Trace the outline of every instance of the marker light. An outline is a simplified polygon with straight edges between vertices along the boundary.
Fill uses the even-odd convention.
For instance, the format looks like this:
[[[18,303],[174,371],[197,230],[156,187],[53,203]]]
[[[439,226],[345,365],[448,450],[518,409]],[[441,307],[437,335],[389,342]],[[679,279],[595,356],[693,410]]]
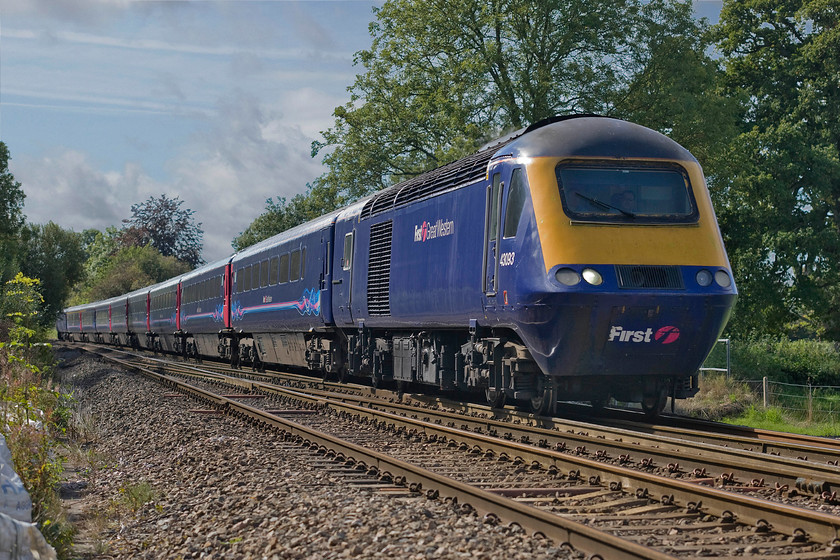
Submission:
[[[602,284],[603,280],[602,276],[595,269],[587,268],[582,271],[582,275],[585,281],[593,286],[597,286]]]
[[[556,271],[555,276],[558,281],[563,284],[567,286],[573,286],[579,283],[581,279],[580,275],[574,270],[569,268],[561,268]]]
[[[731,283],[731,279],[728,273],[724,270],[718,270],[715,274],[714,278],[718,285],[724,288],[730,287]]]
[[[707,269],[703,269],[698,271],[696,275],[696,280],[699,285],[703,287],[708,287],[712,282],[713,278],[711,273]]]

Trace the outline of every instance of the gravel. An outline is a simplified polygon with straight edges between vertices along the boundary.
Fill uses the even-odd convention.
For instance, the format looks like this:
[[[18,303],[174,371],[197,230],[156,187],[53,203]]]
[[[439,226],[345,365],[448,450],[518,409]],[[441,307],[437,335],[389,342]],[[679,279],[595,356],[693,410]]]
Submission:
[[[187,558],[240,559],[377,558],[426,559],[482,558],[487,559],[582,558],[586,556],[554,542],[527,535],[519,528],[485,523],[482,518],[443,501],[399,493],[391,495],[353,484],[351,480],[322,466],[324,459],[303,448],[281,441],[274,435],[228,417],[194,412],[207,407],[185,398],[172,397],[169,390],[139,375],[119,370],[98,358],[72,350],[59,350],[64,387],[72,389],[78,402],[76,438],[65,475],[68,499],[66,503],[77,528],[75,558]]]

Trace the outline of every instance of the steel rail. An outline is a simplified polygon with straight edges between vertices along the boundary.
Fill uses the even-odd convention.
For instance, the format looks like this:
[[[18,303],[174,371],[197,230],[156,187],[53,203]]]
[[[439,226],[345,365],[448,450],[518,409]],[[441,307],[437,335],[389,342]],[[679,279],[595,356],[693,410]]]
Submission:
[[[599,425],[574,423],[571,430],[561,431],[533,426],[519,425],[490,418],[478,418],[436,410],[419,410],[408,405],[382,402],[374,405],[400,413],[439,418],[452,426],[458,423],[462,430],[492,434],[503,433],[506,439],[528,441],[532,438],[550,443],[557,440],[574,442],[573,446],[586,448],[584,453],[615,451],[616,448],[627,456],[626,462],[632,462],[629,454],[643,454],[645,460],[659,460],[661,466],[672,464],[674,460],[684,458],[692,462],[694,468],[719,468],[730,479],[729,483],[734,484],[738,475],[751,483],[767,477],[775,477],[772,482],[808,493],[819,494],[840,487],[840,467],[791,458],[705,443],[653,435],[617,428],[602,429]],[[256,389],[268,392],[299,395],[292,390],[260,381],[243,380],[223,373],[211,373],[197,367],[144,356],[145,361],[159,362],[168,368],[207,378],[213,378],[252,390]],[[319,389],[306,389],[311,393],[324,398],[361,402],[367,400],[365,396],[351,394],[339,396]],[[555,422],[531,419],[537,425]]]
[[[153,371],[143,366],[105,355],[108,360],[136,370],[148,377],[210,403],[222,411],[285,432],[287,438],[298,438],[303,443],[317,446],[346,458],[362,459],[364,465],[375,469],[376,473],[390,478],[399,477],[412,481],[415,489],[431,490],[470,506],[480,514],[497,516],[536,534],[540,534],[559,543],[567,543],[576,549],[618,560],[673,560],[675,557],[516,501],[463,483],[369,449],[351,443],[264,411],[191,385],[168,375]]]
[[[670,435],[676,437],[719,441],[721,445],[735,446],[768,454],[780,454],[799,457],[807,457],[812,461],[835,462],[840,460],[840,440],[824,437],[786,433],[706,421],[666,416],[661,419],[660,423],[654,424],[630,420],[603,419],[603,425],[654,434]]]
[[[574,473],[584,479],[601,480],[601,484],[617,483],[617,487],[629,489],[684,508],[702,509],[719,517],[732,515],[738,522],[756,526],[768,524],[780,532],[791,535],[803,532],[816,542],[830,543],[839,537],[840,517],[798,507],[777,503],[680,480],[664,477],[533,446],[402,416],[321,397],[313,397],[293,390],[274,387],[273,390],[304,401],[322,402],[335,409],[386,422],[395,426],[445,438],[450,438],[481,450],[492,450],[520,459],[526,463],[538,463],[546,467],[553,466],[562,472]]]
[[[507,422],[491,418],[479,418],[438,410],[423,410],[404,404],[388,402],[377,402],[370,405],[397,413],[437,419],[465,430],[493,435],[503,434],[504,439],[539,442],[550,445],[555,442],[573,442],[568,448],[585,447],[584,454],[596,454],[600,452],[616,452],[625,454],[630,462],[630,454],[660,461],[660,466],[668,465],[679,459],[691,461],[694,468],[717,468],[727,475],[739,476],[750,482],[772,476],[774,482],[814,494],[819,494],[832,488],[840,488],[840,467],[832,465],[732,448],[701,442],[682,440],[665,436],[654,436],[622,429],[600,430],[594,424],[591,431],[563,431]],[[321,397],[360,403],[366,401],[366,397],[351,395],[337,396],[326,391],[307,389],[310,393]],[[263,391],[276,392],[285,388],[254,382],[253,387]],[[680,472],[677,465],[672,472]]]
[[[676,416],[664,415],[657,424],[638,420],[640,413],[608,408],[607,412],[621,416],[594,418],[575,412],[573,404],[569,409],[572,415],[580,419],[541,417],[509,407],[502,409],[493,409],[487,406],[461,402],[425,395],[410,395],[415,400],[461,411],[465,415],[482,414],[500,418],[505,417],[564,431],[573,430],[599,431],[598,435],[607,435],[619,430],[628,430],[637,434],[642,432],[655,436],[668,436],[683,440],[690,440],[707,443],[716,441],[720,446],[771,455],[786,456],[810,461],[836,464],[840,462],[840,439],[773,431]],[[224,375],[239,373],[246,376],[269,377],[278,377],[342,392],[353,391],[371,391],[380,396],[393,397],[398,394],[392,391],[372,388],[368,386],[325,381],[305,375],[278,372],[271,374],[233,370],[228,366],[212,363],[201,367],[210,367]],[[136,356],[124,350],[108,349]],[[149,361],[160,359],[141,356]]]

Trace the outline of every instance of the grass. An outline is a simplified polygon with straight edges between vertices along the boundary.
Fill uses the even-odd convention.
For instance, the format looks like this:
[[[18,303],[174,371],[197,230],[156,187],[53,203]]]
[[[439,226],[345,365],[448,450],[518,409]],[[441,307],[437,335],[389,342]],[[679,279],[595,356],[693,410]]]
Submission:
[[[722,418],[721,421],[727,423],[747,426],[755,428],[816,436],[833,437],[840,435],[840,423],[832,419],[828,419],[821,421],[809,421],[800,419],[781,408],[777,407],[763,408],[759,406],[750,406],[747,410],[736,416]]]
[[[801,410],[791,410],[790,403],[802,407],[802,402],[788,403],[781,399],[780,406],[763,407],[761,395],[756,394],[746,383],[736,381],[722,374],[705,374],[701,380],[699,393],[695,397],[677,403],[677,411],[682,414],[710,420],[762,429],[818,436],[834,437],[840,435],[840,420],[838,422],[836,401],[839,397],[827,396],[823,399],[828,403],[829,410],[814,410],[813,421],[808,421],[805,412]],[[774,399],[780,400],[777,394]]]
[[[138,483],[125,486],[120,489],[120,504],[132,512],[136,512],[146,504],[155,500],[155,492],[152,486],[147,482],[143,481]]]
[[[720,420],[725,417],[738,416],[757,402],[758,398],[746,384],[735,381],[723,374],[705,374],[700,381],[700,390],[695,397],[677,402],[677,413],[708,420]]]

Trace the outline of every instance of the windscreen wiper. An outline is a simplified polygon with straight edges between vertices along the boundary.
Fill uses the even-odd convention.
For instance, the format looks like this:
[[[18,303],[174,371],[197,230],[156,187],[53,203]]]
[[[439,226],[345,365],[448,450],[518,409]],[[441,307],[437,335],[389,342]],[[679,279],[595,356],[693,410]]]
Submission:
[[[634,218],[636,217],[636,214],[625,210],[616,206],[611,205],[595,198],[584,195],[578,191],[575,191],[575,194],[591,203],[596,206],[606,209],[610,209],[615,210],[629,217]]]

